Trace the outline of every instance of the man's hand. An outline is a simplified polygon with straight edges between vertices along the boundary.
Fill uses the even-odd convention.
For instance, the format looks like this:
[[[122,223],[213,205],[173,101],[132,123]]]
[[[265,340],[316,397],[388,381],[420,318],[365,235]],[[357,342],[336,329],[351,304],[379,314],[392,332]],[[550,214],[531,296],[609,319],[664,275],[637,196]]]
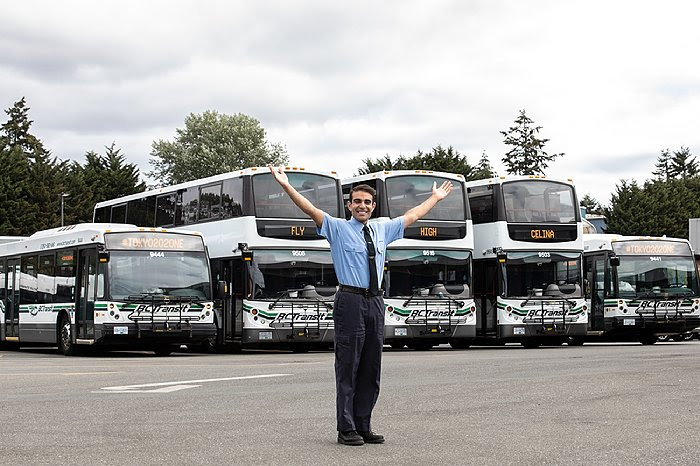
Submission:
[[[444,181],[441,186],[437,189],[435,181],[433,184],[432,193],[437,199],[439,201],[445,198],[451,191],[453,187],[452,183],[449,181]]]
[[[282,167],[273,167],[272,165],[268,165],[270,171],[275,179],[280,185],[284,186],[289,184],[288,178]]]

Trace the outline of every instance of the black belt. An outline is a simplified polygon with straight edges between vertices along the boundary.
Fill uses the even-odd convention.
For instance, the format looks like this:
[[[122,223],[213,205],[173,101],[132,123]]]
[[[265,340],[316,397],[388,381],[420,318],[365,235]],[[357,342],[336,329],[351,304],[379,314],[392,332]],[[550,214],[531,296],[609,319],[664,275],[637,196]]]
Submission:
[[[351,293],[361,295],[365,297],[375,297],[383,295],[384,291],[381,289],[375,294],[370,293],[369,289],[340,284],[339,287],[339,291]]]

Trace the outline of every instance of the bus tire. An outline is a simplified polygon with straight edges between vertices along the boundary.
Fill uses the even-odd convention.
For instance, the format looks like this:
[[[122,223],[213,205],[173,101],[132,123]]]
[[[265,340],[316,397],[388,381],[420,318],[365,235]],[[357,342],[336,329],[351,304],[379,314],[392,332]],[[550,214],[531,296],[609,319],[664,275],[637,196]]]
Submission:
[[[432,349],[433,345],[432,343],[428,342],[417,342],[410,345],[408,346],[412,349],[419,351],[427,351]]]
[[[568,337],[568,338],[567,342],[568,346],[583,346],[585,341],[583,337]]]
[[[72,340],[71,324],[69,318],[64,314],[59,319],[59,324],[57,328],[58,349],[64,356],[74,356],[77,352],[77,348],[75,344]]]
[[[449,342],[450,346],[454,349],[467,349],[471,346],[471,342],[469,340],[459,339],[453,339],[449,340]]]
[[[308,344],[307,344],[301,343],[303,344],[295,344],[291,345],[291,349],[293,353],[305,353],[309,352],[310,348]]]
[[[399,342],[393,342],[389,344],[392,349],[398,350],[402,349],[406,346],[405,343]]]
[[[658,341],[658,340],[657,336],[653,335],[645,335],[640,338],[640,343],[643,345],[652,345]]]
[[[522,340],[521,343],[522,347],[528,349],[532,349],[539,348],[541,344],[541,342],[537,339],[533,338],[529,338],[529,339]]]
[[[158,346],[153,349],[154,352],[156,356],[160,357],[164,357],[168,356],[174,351],[174,347],[171,345],[161,345],[163,346]]]

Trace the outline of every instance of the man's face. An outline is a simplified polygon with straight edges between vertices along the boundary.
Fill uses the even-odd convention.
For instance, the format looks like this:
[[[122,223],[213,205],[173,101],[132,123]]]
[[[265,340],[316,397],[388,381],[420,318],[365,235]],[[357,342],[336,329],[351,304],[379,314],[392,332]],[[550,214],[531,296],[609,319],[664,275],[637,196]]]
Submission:
[[[348,209],[350,210],[352,217],[359,222],[364,224],[369,220],[376,205],[376,204],[372,199],[372,195],[363,191],[356,191],[352,193],[352,197],[348,204]]]

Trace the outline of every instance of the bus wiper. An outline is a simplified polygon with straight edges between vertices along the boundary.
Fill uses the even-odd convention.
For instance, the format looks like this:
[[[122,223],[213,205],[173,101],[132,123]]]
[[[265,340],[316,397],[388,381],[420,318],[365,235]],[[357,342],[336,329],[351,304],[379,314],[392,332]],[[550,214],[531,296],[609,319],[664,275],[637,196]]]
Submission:
[[[416,288],[413,292],[411,296],[403,303],[403,306],[407,306],[413,299],[421,295],[422,292],[428,290],[428,289],[429,288],[426,287],[422,288]]]
[[[272,303],[268,306],[268,309],[271,310],[275,307],[280,300],[285,297],[290,297],[291,293],[292,292],[296,290],[290,289],[280,292],[280,293],[279,297]]]

